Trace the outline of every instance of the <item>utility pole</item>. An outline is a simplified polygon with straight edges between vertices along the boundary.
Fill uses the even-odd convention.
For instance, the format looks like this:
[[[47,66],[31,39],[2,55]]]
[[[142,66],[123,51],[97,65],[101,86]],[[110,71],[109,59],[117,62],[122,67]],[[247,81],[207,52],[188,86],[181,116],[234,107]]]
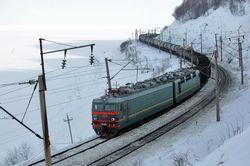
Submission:
[[[193,57],[194,59],[193,52],[193,42],[191,42],[191,66],[193,69]]]
[[[171,31],[169,29],[169,42],[170,44],[172,39],[171,36]]]
[[[223,43],[222,36],[220,36],[220,51],[221,59],[221,63],[223,60]]]
[[[46,84],[45,69],[44,63],[44,59],[43,54],[44,56],[43,50],[43,46],[42,42],[44,39],[43,38],[39,38],[40,51],[41,61],[42,70],[43,82],[44,88],[46,92],[47,89]]]
[[[182,62],[183,50],[185,49],[182,49],[182,54],[180,56],[180,69],[182,69]]]
[[[244,79],[243,68],[243,64],[242,49],[242,43],[240,42],[238,43],[239,51],[239,60],[241,71],[241,85],[245,84],[244,83]],[[239,39],[238,41],[240,41]]]
[[[45,158],[46,166],[50,166],[52,165],[51,158],[51,153],[49,137],[48,123],[47,118],[46,101],[45,97],[45,93],[46,89],[44,83],[45,81],[43,80],[44,78],[43,74],[38,77],[39,89],[40,105],[41,113],[41,117],[43,133],[44,143],[44,148]]]
[[[216,88],[216,119],[218,123],[220,120],[220,110],[219,95],[219,89],[218,74],[218,62],[217,57],[218,59],[218,47],[217,38],[217,34],[215,34],[216,49],[214,54],[215,58],[215,72]]]
[[[240,30],[242,26],[241,24],[237,30],[238,34],[238,42],[239,56],[239,67],[241,67],[240,56],[240,42],[241,44],[240,37]]]
[[[219,96],[219,87],[218,72],[218,60],[217,62],[218,55],[218,51],[217,49],[214,53],[215,59],[215,74],[216,88],[215,86],[216,90],[216,121],[219,122],[220,120],[220,103],[219,99],[220,101]]]
[[[91,47],[91,55],[93,55],[93,46],[96,44],[91,44],[78,46],[74,47],[75,46],[71,46],[68,48],[55,50],[49,51],[43,51],[43,41],[52,42],[53,42],[45,39],[39,38],[40,49],[41,61],[42,71],[42,75],[38,76],[39,90],[40,105],[41,113],[41,117],[43,133],[44,143],[44,149],[46,166],[48,166],[52,165],[51,158],[51,151],[50,147],[49,134],[48,125],[46,105],[45,92],[47,90],[46,85],[45,71],[44,60],[44,55],[49,54],[60,52],[64,52],[64,57],[65,57],[68,50],[70,50],[82,48],[87,47]],[[65,68],[65,64],[63,65]],[[60,44],[56,42],[55,42],[55,43]],[[65,58],[63,59],[66,60]],[[66,61],[64,61],[65,62],[66,64]]]
[[[241,67],[241,63],[240,60],[241,62],[240,57],[240,48],[241,50],[240,45],[241,45],[240,42],[241,44],[240,37],[238,37],[238,45],[239,59],[239,67]]]
[[[218,55],[218,47],[217,38],[217,34],[215,34],[216,49]]]
[[[73,143],[73,139],[72,134],[70,121],[74,120],[72,119],[74,118],[69,118],[68,113],[66,114],[67,118],[66,120],[64,119],[65,120],[63,121],[68,123],[69,131],[72,145]]]
[[[136,70],[136,82],[138,82],[139,69],[137,65]]]
[[[182,58],[184,58],[184,65],[185,63],[185,58],[184,51],[182,51]],[[183,49],[185,46],[185,39],[183,39]]]
[[[185,32],[185,36],[186,46],[188,42],[187,39],[187,32]]]
[[[105,58],[106,71],[107,75],[108,87],[108,92],[112,91],[111,90],[111,81],[109,69],[108,62],[108,58]]]
[[[201,32],[200,36],[201,42],[200,40],[201,46],[201,55],[203,51],[203,36]]]

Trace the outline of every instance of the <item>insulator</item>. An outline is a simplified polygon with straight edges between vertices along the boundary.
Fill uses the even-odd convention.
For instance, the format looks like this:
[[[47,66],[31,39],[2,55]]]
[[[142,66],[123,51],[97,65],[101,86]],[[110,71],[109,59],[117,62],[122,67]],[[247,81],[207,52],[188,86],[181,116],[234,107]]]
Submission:
[[[92,65],[94,62],[94,56],[90,56],[90,64]]]
[[[66,66],[66,61],[68,60],[63,59],[62,62],[62,66],[61,64],[62,68],[63,70]]]

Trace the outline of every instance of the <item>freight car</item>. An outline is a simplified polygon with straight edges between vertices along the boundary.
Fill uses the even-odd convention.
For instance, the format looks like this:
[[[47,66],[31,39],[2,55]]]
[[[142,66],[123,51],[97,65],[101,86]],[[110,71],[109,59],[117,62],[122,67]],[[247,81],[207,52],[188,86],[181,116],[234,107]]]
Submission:
[[[199,70],[200,71],[200,75],[201,85],[203,86],[207,83],[208,79],[209,78],[211,73],[210,60],[203,54],[197,52],[188,47],[186,47],[186,48],[179,45],[174,44],[169,42],[159,40],[159,35],[157,34],[143,34],[139,36],[139,40],[144,43],[161,50],[168,52],[177,56],[178,57],[182,56],[181,57],[186,60],[193,63],[195,65],[195,69]]]
[[[200,74],[199,70],[188,69],[184,69],[160,75],[161,76],[133,84],[121,87],[113,90],[109,93],[99,98],[93,100],[92,105],[92,122],[93,128],[97,134],[106,137],[111,137],[115,135],[127,127],[139,122],[146,118],[151,116],[163,110],[172,106],[181,101],[185,98],[193,94],[200,89]]]

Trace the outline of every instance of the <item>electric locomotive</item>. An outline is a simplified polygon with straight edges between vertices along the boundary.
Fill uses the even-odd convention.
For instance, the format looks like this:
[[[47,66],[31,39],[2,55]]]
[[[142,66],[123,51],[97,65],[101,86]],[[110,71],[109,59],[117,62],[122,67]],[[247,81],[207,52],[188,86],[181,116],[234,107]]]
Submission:
[[[166,73],[160,76],[140,82],[120,87],[116,89],[112,89],[110,92],[105,95],[93,100],[92,105],[92,125],[97,135],[104,137],[111,137],[115,135],[124,129],[149,117],[174,105],[182,100],[187,97],[193,94],[200,89],[200,74],[199,70],[189,69],[183,69],[172,72]]]

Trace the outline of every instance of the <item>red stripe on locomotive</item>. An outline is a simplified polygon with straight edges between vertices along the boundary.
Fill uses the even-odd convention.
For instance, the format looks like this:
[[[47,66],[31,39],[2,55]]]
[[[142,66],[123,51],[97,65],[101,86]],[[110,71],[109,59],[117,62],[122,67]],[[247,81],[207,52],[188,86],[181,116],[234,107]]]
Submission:
[[[103,111],[99,111],[97,112],[92,112],[93,115],[119,115],[119,112],[109,112]]]

